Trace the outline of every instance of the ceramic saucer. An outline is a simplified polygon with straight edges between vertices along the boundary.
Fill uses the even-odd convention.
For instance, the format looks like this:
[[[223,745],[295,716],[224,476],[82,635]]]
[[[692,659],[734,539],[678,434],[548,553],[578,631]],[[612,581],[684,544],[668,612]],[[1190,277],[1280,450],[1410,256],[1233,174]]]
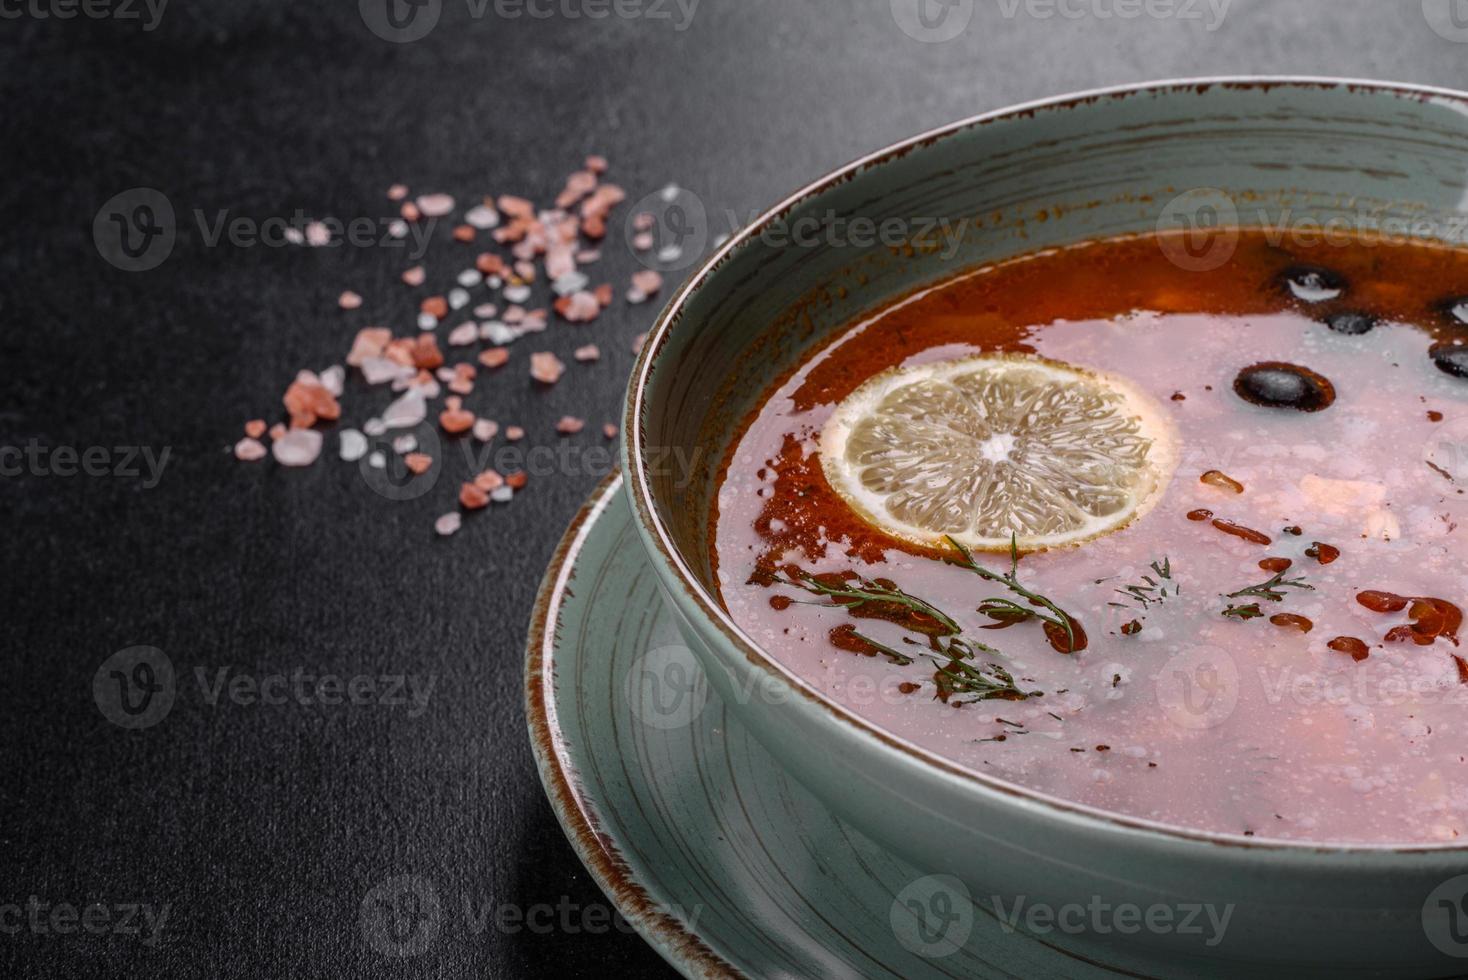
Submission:
[[[528,640],[527,713],[541,778],[562,826],[586,867],[622,914],[676,968],[689,977],[1021,978],[1131,976],[1076,959],[1032,936],[1010,930],[987,902],[972,901],[958,880],[919,870],[892,856],[835,818],[821,803],[788,778],[771,755],[741,728],[710,689],[663,602],[634,525],[619,476],[603,483],[571,524],[542,583]]]

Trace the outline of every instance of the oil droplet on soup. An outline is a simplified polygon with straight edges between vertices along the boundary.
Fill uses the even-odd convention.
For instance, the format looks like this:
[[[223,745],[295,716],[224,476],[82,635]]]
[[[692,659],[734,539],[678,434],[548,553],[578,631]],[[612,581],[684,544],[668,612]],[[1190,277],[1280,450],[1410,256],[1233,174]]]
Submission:
[[[1468,300],[1443,294],[1468,287],[1468,250],[1379,240],[1311,247],[1245,230],[1229,263],[1205,273],[1176,268],[1155,237],[1102,241],[969,272],[838,331],[756,401],[726,456],[709,546],[723,603],[740,626],[809,685],[874,724],[968,768],[1085,805],[1182,827],[1266,839],[1390,843],[1468,841],[1468,652],[1458,647],[1468,576],[1468,422]],[[1028,554],[912,544],[883,534],[833,492],[822,469],[819,438],[836,405],[874,376],[895,368],[994,353],[1035,356],[1130,382],[1159,405],[1176,441],[1177,465],[1152,507],[1124,527],[1080,545]],[[963,492],[1022,494],[1012,504],[1027,514],[1067,505],[1063,478],[1027,483],[1021,471]],[[902,447],[924,476],[908,493],[979,479],[955,463],[938,429],[932,447]],[[969,397],[960,386],[925,390],[924,405]],[[964,425],[982,427],[982,413],[963,412]],[[1085,465],[1066,478],[1086,481]]]

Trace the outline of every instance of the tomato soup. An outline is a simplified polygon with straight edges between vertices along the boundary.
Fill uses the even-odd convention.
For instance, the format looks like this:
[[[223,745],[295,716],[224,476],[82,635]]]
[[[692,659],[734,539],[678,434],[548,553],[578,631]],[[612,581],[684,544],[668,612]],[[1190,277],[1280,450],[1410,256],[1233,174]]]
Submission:
[[[1203,272],[1172,261],[1179,241],[1151,236],[1090,243],[968,272],[852,323],[767,392],[730,449],[712,522],[712,555],[725,608],[754,641],[825,696],[901,738],[968,768],[1079,804],[1195,830],[1319,842],[1455,842],[1468,835],[1468,649],[1458,645],[1468,567],[1468,317],[1468,250],[1365,238],[1323,245],[1261,230],[1240,232],[1230,260]],[[1028,357],[1120,380],[1155,403],[1172,454],[1156,499],[1119,528],[1064,547],[974,550],[895,534],[835,489],[821,439],[837,408],[879,374],[983,355]]]

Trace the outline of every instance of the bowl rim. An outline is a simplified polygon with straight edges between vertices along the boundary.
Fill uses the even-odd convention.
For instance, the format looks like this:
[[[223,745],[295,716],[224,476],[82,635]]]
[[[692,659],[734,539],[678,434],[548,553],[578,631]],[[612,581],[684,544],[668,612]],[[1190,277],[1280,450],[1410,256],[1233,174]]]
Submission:
[[[1468,855],[1468,843],[1419,843],[1315,842],[1203,831],[1104,810],[1007,781],[955,763],[888,730],[826,696],[763,649],[734,620],[687,566],[655,506],[645,464],[646,435],[642,419],[647,402],[647,382],[671,333],[682,319],[688,300],[716,274],[734,252],[801,203],[851,179],[872,166],[893,160],[932,142],[990,124],[1051,110],[1074,110],[1100,101],[1165,93],[1205,94],[1211,88],[1235,89],[1344,90],[1354,95],[1400,97],[1424,102],[1442,100],[1459,104],[1468,115],[1468,91],[1416,84],[1345,77],[1297,75],[1230,75],[1174,78],[1100,87],[1020,103],[954,121],[870,152],[811,181],[762,212],[708,256],[671,296],[646,335],[632,372],[624,409],[624,467],[635,520],[700,613],[755,667],[774,675],[812,706],[823,709],[857,735],[876,739],[905,760],[971,789],[1004,796],[1058,818],[1128,831],[1160,840],[1299,855]]]

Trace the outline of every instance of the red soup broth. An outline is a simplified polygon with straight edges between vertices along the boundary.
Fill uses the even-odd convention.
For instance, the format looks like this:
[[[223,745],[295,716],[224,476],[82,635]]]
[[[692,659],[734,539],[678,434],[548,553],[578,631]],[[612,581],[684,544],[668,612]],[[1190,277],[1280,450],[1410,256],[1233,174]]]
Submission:
[[[1221,268],[1192,272],[1170,261],[1168,243],[1153,236],[1095,242],[979,269],[903,299],[842,331],[777,384],[747,420],[727,458],[712,524],[712,555],[724,606],[751,638],[823,695],[903,739],[962,766],[1080,804],[1196,830],[1324,842],[1453,842],[1468,836],[1468,648],[1458,646],[1459,607],[1467,602],[1468,379],[1455,375],[1454,343],[1468,340],[1468,250],[1370,239],[1306,247],[1266,231],[1248,231]],[[1075,618],[1085,634],[1084,648],[1069,653],[1035,620],[1002,626],[978,610],[987,597],[1018,598],[931,550],[887,536],[857,516],[826,482],[818,454],[819,434],[836,405],[868,378],[889,368],[986,352],[1024,352],[1125,377],[1157,400],[1177,428],[1179,464],[1154,508],[1125,528],[1079,546],[1020,556],[1018,580]],[[799,575],[853,574],[890,583],[946,612],[970,639],[997,649],[973,660],[1006,669],[1025,700],[946,696],[923,634],[894,610],[868,605],[863,613],[784,581]],[[1264,361],[1297,365],[1328,381],[1334,400],[1315,412],[1251,404],[1235,390],[1240,372]],[[913,660],[905,664],[853,638],[852,629]],[[999,574],[1009,570],[1009,555],[978,554],[976,560]]]

